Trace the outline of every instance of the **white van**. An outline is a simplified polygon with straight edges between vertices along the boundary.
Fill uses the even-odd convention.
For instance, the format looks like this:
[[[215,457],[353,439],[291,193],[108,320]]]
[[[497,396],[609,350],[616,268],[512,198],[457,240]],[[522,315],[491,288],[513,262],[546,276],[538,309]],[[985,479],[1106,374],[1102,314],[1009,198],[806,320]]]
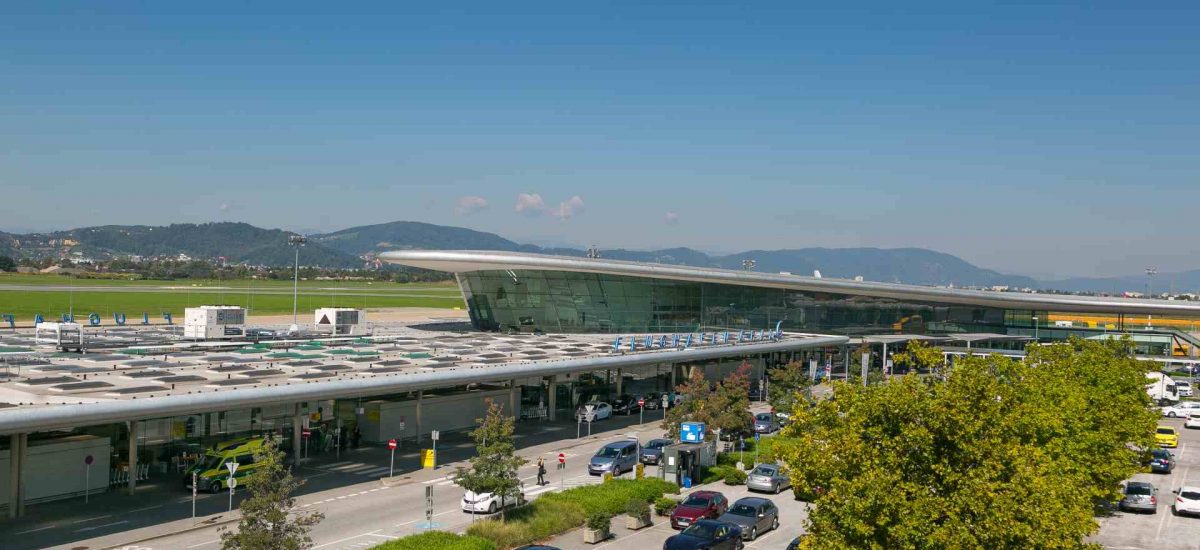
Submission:
[[[1150,372],[1146,374],[1148,380],[1146,387],[1147,391],[1150,396],[1156,403],[1160,403],[1164,401],[1173,402],[1179,401],[1178,388],[1176,381],[1160,372]]]

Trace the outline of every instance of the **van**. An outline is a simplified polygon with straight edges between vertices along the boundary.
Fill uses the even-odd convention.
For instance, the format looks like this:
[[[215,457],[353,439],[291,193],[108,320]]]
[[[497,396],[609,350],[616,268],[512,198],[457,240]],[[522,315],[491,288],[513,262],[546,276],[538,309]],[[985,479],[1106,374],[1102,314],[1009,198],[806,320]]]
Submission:
[[[269,442],[264,438],[244,438],[219,443],[212,449],[204,453],[193,467],[188,469],[183,480],[184,487],[191,489],[194,477],[197,485],[196,490],[214,493],[218,493],[228,487],[229,470],[225,463],[234,462],[238,464],[234,478],[240,480],[249,475],[256,469],[255,456]]]
[[[638,441],[629,440],[605,444],[591,459],[588,466],[588,472],[592,475],[601,475],[605,473],[610,473],[614,476],[618,476],[623,473],[634,469],[638,459]]]
[[[1177,380],[1176,383],[1176,387],[1178,396],[1183,397],[1191,397],[1193,394],[1193,390],[1190,382]]]

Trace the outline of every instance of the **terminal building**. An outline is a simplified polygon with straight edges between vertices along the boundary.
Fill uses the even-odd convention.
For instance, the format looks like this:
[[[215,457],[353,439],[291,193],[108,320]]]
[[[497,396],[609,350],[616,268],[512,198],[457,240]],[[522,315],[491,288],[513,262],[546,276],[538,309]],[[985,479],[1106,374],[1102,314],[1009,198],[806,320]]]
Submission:
[[[991,342],[1010,342],[1017,338],[1043,341],[1062,340],[1068,337],[1103,338],[1130,333],[1142,354],[1195,356],[1200,304],[1190,302],[972,290],[634,262],[493,251],[396,251],[380,254],[381,259],[396,264],[454,273],[475,327],[487,331],[573,333],[675,332],[752,329],[768,326],[790,331],[863,337],[883,335],[997,335]]]

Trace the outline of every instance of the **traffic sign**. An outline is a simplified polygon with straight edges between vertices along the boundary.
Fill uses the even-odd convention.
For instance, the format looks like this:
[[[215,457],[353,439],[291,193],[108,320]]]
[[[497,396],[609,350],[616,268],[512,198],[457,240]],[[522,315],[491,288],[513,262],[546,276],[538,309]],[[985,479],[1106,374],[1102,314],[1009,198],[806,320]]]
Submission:
[[[761,434],[756,432],[754,435],[754,439],[756,443],[760,441],[761,437]]]
[[[225,463],[226,468],[229,470],[230,476],[234,476],[240,464],[234,461],[229,462]]]
[[[640,407],[644,407],[645,403],[645,401],[643,397],[639,397],[638,400],[638,406]]]
[[[388,448],[392,450],[396,449],[397,447],[397,440],[395,439],[390,439],[388,442]]]
[[[565,464],[566,456],[565,458],[565,453],[560,452],[558,455],[558,462],[561,464]]]
[[[230,489],[234,489],[238,486],[238,482],[236,478],[232,477],[231,477],[227,479],[227,484]]]
[[[306,439],[310,437],[312,432],[308,429],[302,429],[301,433],[302,437]]]
[[[94,457],[90,454],[86,456],[84,460],[85,464],[90,466],[94,461]]]
[[[440,434],[438,430],[432,430],[431,433],[431,439],[434,441],[438,441],[440,438]]]
[[[662,399],[662,406],[664,409],[668,408],[669,404],[669,397],[667,394],[663,394]]]

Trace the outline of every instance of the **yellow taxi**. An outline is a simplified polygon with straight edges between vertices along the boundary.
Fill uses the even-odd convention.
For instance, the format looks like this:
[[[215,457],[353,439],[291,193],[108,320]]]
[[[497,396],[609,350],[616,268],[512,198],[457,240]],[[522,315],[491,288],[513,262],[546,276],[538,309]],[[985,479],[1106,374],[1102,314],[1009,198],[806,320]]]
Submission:
[[[1177,430],[1175,428],[1166,426],[1158,426],[1156,432],[1155,437],[1157,444],[1161,447],[1174,448],[1178,447],[1179,437]]]

